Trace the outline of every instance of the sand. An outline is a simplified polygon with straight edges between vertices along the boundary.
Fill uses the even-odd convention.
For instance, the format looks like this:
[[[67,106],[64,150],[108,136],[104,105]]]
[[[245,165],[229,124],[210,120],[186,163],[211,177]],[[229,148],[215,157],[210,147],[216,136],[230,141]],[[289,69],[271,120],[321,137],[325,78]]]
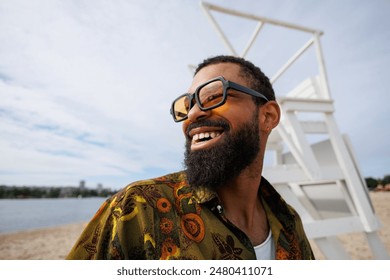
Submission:
[[[52,228],[48,228],[5,234],[0,234],[0,260],[59,260],[64,259],[69,251],[72,247],[87,223],[79,223]],[[371,192],[370,194],[375,211],[383,226],[379,231],[379,235],[387,251],[390,252],[390,192]],[[353,260],[363,260],[374,259],[364,235],[361,233],[352,233],[354,234],[343,235],[338,237]],[[317,259],[324,259],[324,257],[314,243],[312,243],[314,252]]]
[[[67,254],[74,244],[86,224],[84,223],[77,224],[65,225],[57,227],[25,231],[7,234],[0,234],[0,260],[60,260],[65,258]]]

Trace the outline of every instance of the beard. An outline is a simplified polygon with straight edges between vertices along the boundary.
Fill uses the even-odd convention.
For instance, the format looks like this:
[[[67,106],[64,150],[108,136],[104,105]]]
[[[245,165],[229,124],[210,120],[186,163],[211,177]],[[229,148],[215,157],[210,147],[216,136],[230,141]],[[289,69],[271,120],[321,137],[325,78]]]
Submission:
[[[191,151],[191,139],[186,139],[184,162],[186,169],[187,180],[192,187],[206,187],[215,191],[220,187],[233,178],[237,176],[254,161],[260,150],[260,139],[259,132],[258,113],[256,112],[250,122],[243,125],[236,132],[231,132],[229,125],[226,122],[205,120],[206,121],[200,121],[189,126],[189,129],[201,126],[219,126],[224,128],[223,138],[213,146],[203,150]]]

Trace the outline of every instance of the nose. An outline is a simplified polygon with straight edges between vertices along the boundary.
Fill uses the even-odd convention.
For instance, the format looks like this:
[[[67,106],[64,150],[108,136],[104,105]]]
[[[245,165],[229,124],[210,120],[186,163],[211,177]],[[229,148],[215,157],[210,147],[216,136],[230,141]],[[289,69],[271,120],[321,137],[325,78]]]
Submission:
[[[197,104],[195,104],[190,110],[188,113],[188,120],[191,122],[195,122],[206,118],[211,114],[211,110],[203,111],[201,110]]]

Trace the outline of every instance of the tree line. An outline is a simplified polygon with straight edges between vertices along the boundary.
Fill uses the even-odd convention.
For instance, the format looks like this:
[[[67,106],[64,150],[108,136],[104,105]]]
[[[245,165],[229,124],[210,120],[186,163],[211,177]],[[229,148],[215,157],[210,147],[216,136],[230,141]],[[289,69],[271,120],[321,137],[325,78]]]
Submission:
[[[114,194],[114,192],[107,188],[98,189],[94,189],[74,187],[44,187],[12,186],[8,186],[0,185],[0,199],[26,198],[54,198],[77,197],[106,197],[110,196]]]
[[[76,187],[39,187],[17,186],[10,186],[0,185],[0,199],[27,198],[54,198],[77,197],[108,197],[112,195],[116,192],[108,188],[93,189]],[[368,190],[372,190],[376,189],[380,185],[385,186],[390,184],[390,175],[387,175],[382,178],[377,178],[369,177],[365,178],[365,180]]]
[[[385,186],[390,184],[390,175],[386,175],[382,178],[377,178],[369,177],[365,178],[366,183],[367,187],[369,190],[373,190],[377,188],[380,185]]]

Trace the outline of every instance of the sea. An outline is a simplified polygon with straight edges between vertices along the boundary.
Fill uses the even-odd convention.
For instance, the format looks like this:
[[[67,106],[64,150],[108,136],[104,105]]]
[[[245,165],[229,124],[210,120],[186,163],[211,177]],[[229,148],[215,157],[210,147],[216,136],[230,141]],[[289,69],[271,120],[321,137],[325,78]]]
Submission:
[[[0,234],[49,227],[53,227],[62,225],[89,221],[99,208],[106,198],[95,197],[93,198],[64,198],[42,199],[0,199]]]

